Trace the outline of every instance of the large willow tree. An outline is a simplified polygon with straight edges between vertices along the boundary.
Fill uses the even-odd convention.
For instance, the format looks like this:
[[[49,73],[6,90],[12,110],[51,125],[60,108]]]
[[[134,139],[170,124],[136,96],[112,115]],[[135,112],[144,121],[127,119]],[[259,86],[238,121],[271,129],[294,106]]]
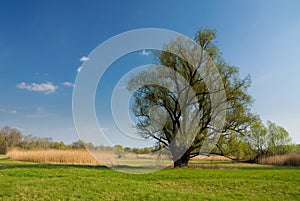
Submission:
[[[146,139],[154,139],[160,147],[166,147],[171,155],[174,162],[174,167],[186,166],[191,158],[198,155],[206,139],[208,139],[213,132],[219,133],[225,136],[234,133],[241,133],[248,128],[254,118],[250,111],[252,99],[247,90],[250,86],[250,77],[240,78],[238,68],[228,64],[222,59],[221,54],[216,44],[216,32],[206,28],[200,28],[196,34],[194,40],[201,48],[201,52],[192,45],[184,43],[179,39],[175,40],[164,46],[164,51],[154,53],[156,57],[156,65],[149,70],[140,72],[131,78],[128,84],[128,90],[134,90],[132,111],[137,119],[136,126],[141,136]],[[208,89],[207,83],[205,75],[199,73],[200,67],[204,73],[206,67],[212,61],[214,63],[222,81],[222,88],[225,92],[226,96],[226,106],[224,109],[226,114],[226,120],[220,129],[212,124],[213,121],[217,121],[217,115],[223,111],[216,111],[218,105],[224,104],[224,99],[219,99],[223,102],[212,104],[211,94],[215,92]],[[214,75],[210,75],[211,85],[214,84]],[[158,65],[166,66],[168,70],[156,66]],[[212,141],[214,146],[218,146],[217,142]],[[209,55],[209,61],[203,55]],[[162,85],[155,84],[155,79]],[[187,57],[194,59],[192,63],[190,59],[187,59]],[[196,133],[191,136],[190,133]],[[183,149],[184,153],[180,153]],[[188,143],[181,143],[184,141]]]

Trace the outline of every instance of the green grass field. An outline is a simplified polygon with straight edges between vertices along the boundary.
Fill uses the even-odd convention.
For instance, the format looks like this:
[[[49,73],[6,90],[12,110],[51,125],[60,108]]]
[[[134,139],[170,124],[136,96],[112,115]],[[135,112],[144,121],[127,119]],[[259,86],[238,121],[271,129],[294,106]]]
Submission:
[[[40,164],[7,160],[2,156],[0,159],[0,200],[128,200],[126,201],[135,200],[300,200],[300,168],[292,168],[256,165],[244,164],[229,164],[225,162],[205,162],[197,164],[206,168],[203,169],[194,169],[190,168],[178,169],[166,169],[150,174],[127,174],[123,173],[103,167],[78,166],[74,165],[58,165]],[[220,169],[210,169],[216,167]]]

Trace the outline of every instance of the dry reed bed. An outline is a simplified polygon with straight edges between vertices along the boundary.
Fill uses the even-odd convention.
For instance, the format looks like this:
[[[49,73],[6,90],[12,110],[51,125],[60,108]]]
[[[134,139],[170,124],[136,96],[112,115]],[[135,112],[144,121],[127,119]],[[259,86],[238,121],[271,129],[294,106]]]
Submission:
[[[224,156],[212,155],[208,155],[210,156],[196,156],[192,158],[190,159],[192,160],[194,160],[199,161],[197,160],[204,161],[230,161],[232,160]]]
[[[50,150],[20,150],[14,149],[16,150],[10,150],[6,155],[7,158],[14,160],[43,163],[60,164],[70,164],[93,165],[115,165],[115,156],[112,152],[104,151],[98,151],[92,154],[96,157],[94,158],[87,150]]]
[[[288,154],[284,155],[280,155],[272,156],[260,159],[259,162],[260,164],[271,165],[291,166],[300,166],[300,154]]]

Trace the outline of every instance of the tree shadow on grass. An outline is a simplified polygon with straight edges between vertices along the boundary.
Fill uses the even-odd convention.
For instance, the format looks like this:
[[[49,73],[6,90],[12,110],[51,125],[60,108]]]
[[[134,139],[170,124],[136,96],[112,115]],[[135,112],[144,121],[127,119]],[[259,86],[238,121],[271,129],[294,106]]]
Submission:
[[[66,169],[70,168],[85,169],[96,169],[115,170],[124,171],[128,169],[134,170],[151,169],[151,167],[143,166],[135,166],[119,165],[111,167],[109,167],[101,165],[91,165],[71,164],[53,164],[39,163],[23,161],[18,161],[12,160],[5,158],[0,158],[0,171],[2,170],[13,169],[30,168],[49,169],[55,169],[62,168]]]

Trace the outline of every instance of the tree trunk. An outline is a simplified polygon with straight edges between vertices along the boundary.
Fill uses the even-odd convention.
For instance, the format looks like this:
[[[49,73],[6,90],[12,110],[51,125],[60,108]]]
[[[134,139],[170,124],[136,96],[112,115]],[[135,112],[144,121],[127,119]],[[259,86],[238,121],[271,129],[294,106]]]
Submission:
[[[189,155],[190,154],[186,153],[182,155],[178,160],[174,161],[174,168],[184,167],[188,165],[189,159],[190,161]]]

